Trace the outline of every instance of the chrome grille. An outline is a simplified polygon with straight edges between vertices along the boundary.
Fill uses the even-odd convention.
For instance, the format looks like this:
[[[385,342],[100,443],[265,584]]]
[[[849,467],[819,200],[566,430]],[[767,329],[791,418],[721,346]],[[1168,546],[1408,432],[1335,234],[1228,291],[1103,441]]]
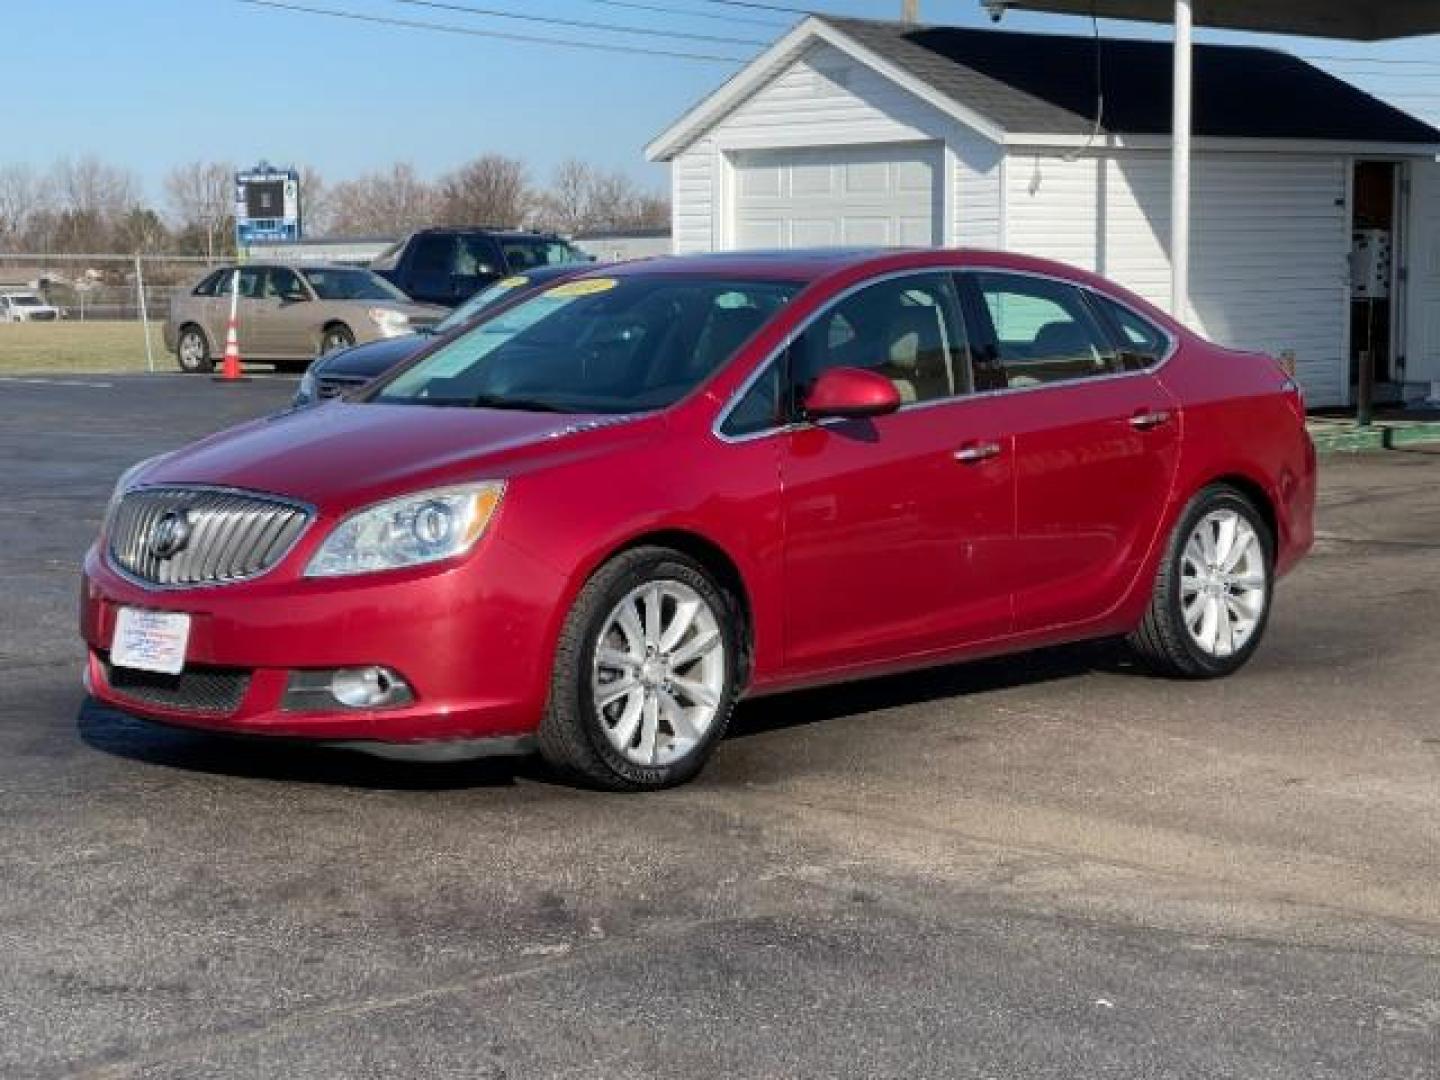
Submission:
[[[123,571],[143,581],[164,586],[222,584],[251,578],[271,568],[288,552],[309,521],[309,512],[299,505],[269,497],[219,489],[164,487],[139,489],[125,494],[109,526],[109,548],[112,560]],[[188,541],[175,552],[166,555],[164,543],[157,545],[161,524],[171,513],[182,513],[188,526]]]

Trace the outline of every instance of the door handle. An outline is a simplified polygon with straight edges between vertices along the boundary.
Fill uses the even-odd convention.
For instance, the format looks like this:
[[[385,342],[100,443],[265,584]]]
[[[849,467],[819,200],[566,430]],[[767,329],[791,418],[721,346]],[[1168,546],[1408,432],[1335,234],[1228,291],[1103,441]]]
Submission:
[[[1001,445],[997,442],[980,442],[978,443],[970,444],[955,451],[953,456],[956,461],[965,464],[976,464],[998,456],[1002,451]]]
[[[1139,431],[1149,431],[1168,423],[1171,419],[1171,413],[1167,410],[1144,410],[1137,413],[1130,418],[1129,422],[1132,427]]]

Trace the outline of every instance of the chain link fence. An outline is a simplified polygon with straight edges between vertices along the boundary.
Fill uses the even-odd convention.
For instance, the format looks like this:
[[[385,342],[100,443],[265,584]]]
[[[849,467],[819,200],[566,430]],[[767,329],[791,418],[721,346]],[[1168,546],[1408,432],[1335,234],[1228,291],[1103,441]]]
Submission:
[[[61,319],[83,321],[162,321],[168,316],[170,301],[176,289],[188,285],[225,259],[159,254],[136,256],[110,255],[0,254],[0,294],[23,291],[38,294],[44,302],[61,310]]]
[[[174,361],[166,354],[161,332],[174,295],[226,259],[158,254],[140,256],[28,254],[0,253],[0,299],[0,322],[0,373],[156,371],[169,369]]]

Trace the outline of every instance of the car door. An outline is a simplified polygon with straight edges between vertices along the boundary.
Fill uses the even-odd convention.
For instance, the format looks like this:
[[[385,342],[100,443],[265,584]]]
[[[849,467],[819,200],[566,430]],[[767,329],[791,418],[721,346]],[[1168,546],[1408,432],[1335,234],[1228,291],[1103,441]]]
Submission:
[[[799,401],[820,371],[840,365],[875,369],[894,381],[904,403],[897,413],[872,419],[795,425],[787,431],[780,465],[784,524],[785,632],[787,666],[792,673],[817,672],[954,649],[1010,632],[1012,582],[1000,575],[1013,534],[1014,474],[1010,438],[993,424],[983,401],[971,397],[967,339],[951,276],[941,271],[889,276],[850,292],[810,322],[784,355],[792,401]]]
[[[264,335],[260,298],[266,267],[246,266],[226,274],[219,286],[211,311],[211,336],[218,352],[223,351],[227,336],[233,290],[238,279],[239,297],[235,306],[238,344],[243,358],[262,357],[266,355],[262,350]]]
[[[404,290],[415,300],[428,303],[449,304],[455,302],[452,276],[455,270],[457,255],[457,241],[454,234],[423,234],[416,239],[409,257],[409,266],[405,276]]]
[[[1117,349],[1104,319],[1081,287],[1050,277],[998,271],[974,271],[960,276],[967,311],[977,331],[977,381],[993,403],[995,421],[1013,435],[1016,482],[1016,532],[1011,573],[1015,582],[1015,627],[1021,633],[1091,621],[1113,608],[1132,585],[1157,534],[1174,481],[1179,455],[1181,419],[1177,403],[1146,367],[1128,363],[1129,351]]]
[[[260,287],[260,296],[256,302],[256,332],[260,354],[275,359],[306,359],[314,357],[318,342],[318,329],[315,324],[311,295],[295,271],[286,267],[268,267]]]

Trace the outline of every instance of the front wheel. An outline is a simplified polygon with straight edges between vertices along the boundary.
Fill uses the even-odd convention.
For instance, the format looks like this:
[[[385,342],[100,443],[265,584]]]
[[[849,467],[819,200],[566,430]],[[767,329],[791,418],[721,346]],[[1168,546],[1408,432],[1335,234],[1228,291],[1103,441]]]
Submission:
[[[538,737],[543,756],[554,766],[590,785],[615,790],[652,790],[680,784],[696,776],[723,735],[736,697],[741,619],[736,604],[693,559],[669,549],[648,547],[625,552],[598,570],[578,596],[558,642],[549,699]]]
[[[342,324],[337,324],[326,328],[322,336],[319,352],[321,356],[352,346],[355,342],[355,337],[350,328]]]
[[[188,373],[203,373],[212,370],[214,365],[210,353],[209,343],[204,333],[198,327],[188,326],[180,331],[176,343],[177,362],[182,370]]]
[[[1128,640],[1142,659],[1159,672],[1193,678],[1213,678],[1227,676],[1246,664],[1257,648],[1267,624],[1273,592],[1274,540],[1267,523],[1247,496],[1224,484],[1202,490],[1186,509],[1168,543],[1144,621]]]

